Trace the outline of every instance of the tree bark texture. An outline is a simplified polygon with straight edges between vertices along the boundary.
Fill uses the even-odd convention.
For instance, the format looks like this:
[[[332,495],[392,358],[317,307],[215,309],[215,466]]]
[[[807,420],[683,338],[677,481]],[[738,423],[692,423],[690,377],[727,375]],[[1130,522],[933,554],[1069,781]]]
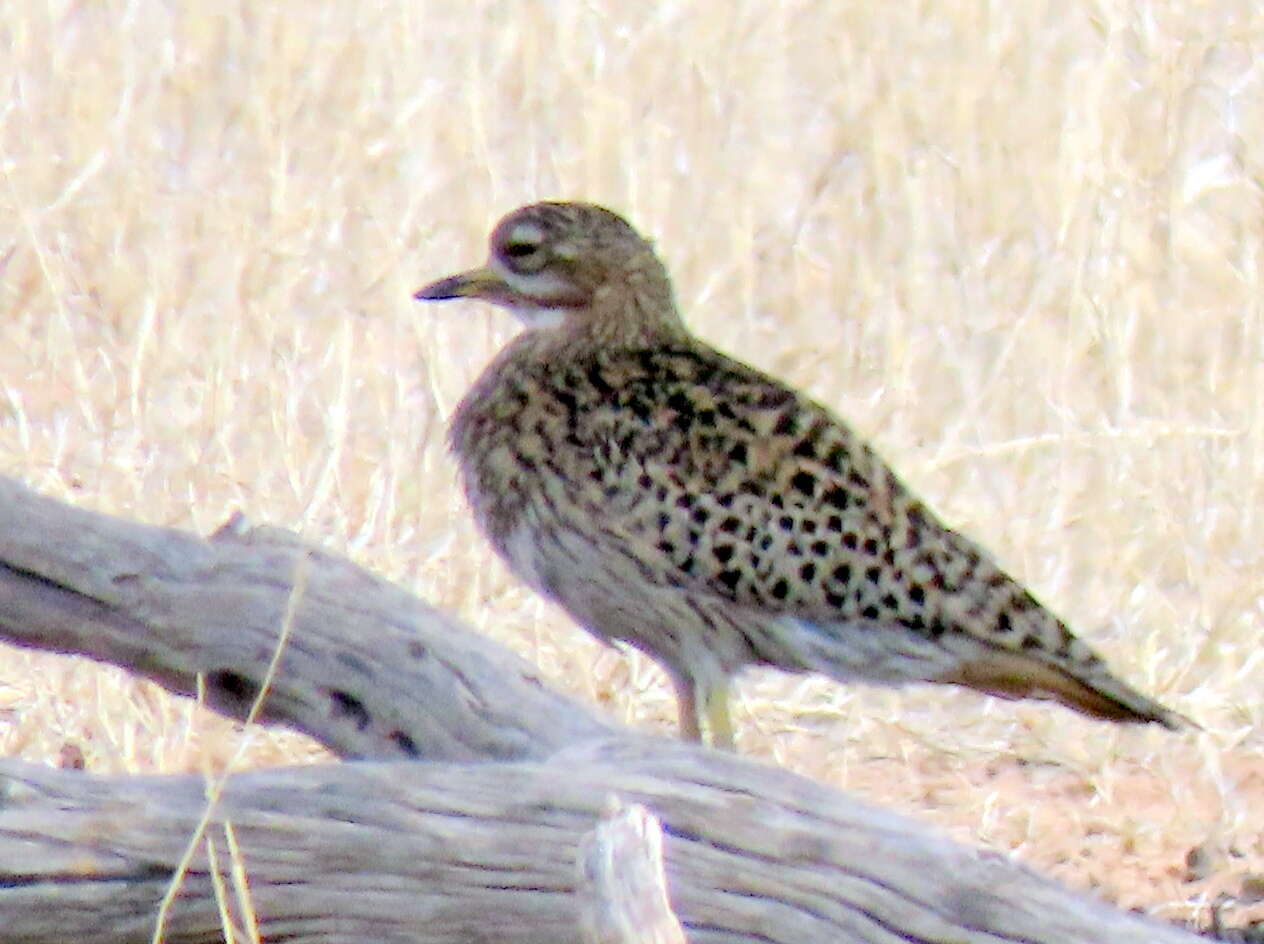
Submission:
[[[264,702],[263,718],[296,726],[355,762],[242,773],[213,784],[191,776],[110,777],[0,760],[0,944],[150,941],[161,911],[165,942],[214,942],[227,938],[295,942],[582,944],[584,936],[576,863],[580,848],[611,802],[641,804],[662,822],[671,903],[693,944],[852,942],[1177,944],[1201,939],[1077,895],[1005,858],[952,844],[923,827],[766,764],[618,729],[546,687],[523,662],[398,589],[336,556],[303,546],[285,532],[229,526],[209,540],[70,508],[0,479],[0,638],[25,646],[82,654],[124,666],[183,694],[196,690],[199,673],[219,710],[242,719],[267,678],[279,638],[285,638]]]
[[[579,892],[584,913],[585,944],[686,944],[683,930],[671,908],[662,855],[662,824],[642,806],[635,804],[624,807],[616,800],[610,803],[602,820],[581,844],[579,856]]]
[[[236,518],[209,539],[80,510],[39,496],[10,480],[0,479],[0,639],[39,649],[80,654],[127,668],[183,695],[195,694],[202,674],[208,703],[231,718],[244,719],[257,696],[283,632],[288,635],[259,720],[285,723],[308,734],[344,758],[467,760],[544,758],[560,747],[611,731],[585,707],[548,689],[529,664],[388,582],[375,577],[345,559],[302,544],[292,534],[272,528],[244,528]]]

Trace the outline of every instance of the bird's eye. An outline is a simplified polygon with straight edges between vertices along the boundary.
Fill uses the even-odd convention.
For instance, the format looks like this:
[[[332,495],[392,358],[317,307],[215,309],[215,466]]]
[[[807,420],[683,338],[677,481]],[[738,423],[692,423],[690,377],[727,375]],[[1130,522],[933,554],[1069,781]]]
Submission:
[[[534,253],[539,247],[538,242],[524,241],[513,241],[508,243],[503,247],[503,251],[506,256],[513,258],[521,259]]]

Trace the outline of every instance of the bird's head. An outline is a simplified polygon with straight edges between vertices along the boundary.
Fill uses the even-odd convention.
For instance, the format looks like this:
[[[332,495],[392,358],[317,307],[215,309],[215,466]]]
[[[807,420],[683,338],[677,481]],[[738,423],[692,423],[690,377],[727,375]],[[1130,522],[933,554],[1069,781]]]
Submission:
[[[641,333],[658,325],[679,326],[668,274],[649,243],[618,215],[594,204],[549,202],[527,205],[506,215],[491,233],[489,257],[484,266],[441,279],[419,290],[413,297],[429,301],[473,297],[508,308],[531,329],[565,328],[594,330],[603,334]]]

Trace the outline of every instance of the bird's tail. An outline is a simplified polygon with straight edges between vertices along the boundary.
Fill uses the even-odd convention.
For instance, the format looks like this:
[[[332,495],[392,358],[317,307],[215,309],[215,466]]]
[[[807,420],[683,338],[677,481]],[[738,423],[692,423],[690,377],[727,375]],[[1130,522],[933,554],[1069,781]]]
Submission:
[[[1002,650],[992,650],[985,657],[964,661],[938,680],[961,685],[1004,698],[1029,698],[1054,700],[1087,716],[1124,723],[1158,723],[1172,730],[1201,729],[1194,721],[1148,697],[1111,675],[1100,662],[1075,675],[1061,667]]]

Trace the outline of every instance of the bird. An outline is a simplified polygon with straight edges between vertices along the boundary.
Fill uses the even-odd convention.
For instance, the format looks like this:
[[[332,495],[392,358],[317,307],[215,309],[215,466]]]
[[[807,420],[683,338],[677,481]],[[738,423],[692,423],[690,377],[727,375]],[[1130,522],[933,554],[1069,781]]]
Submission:
[[[732,679],[750,665],[876,684],[947,683],[1002,697],[1052,700],[1088,716],[1118,722],[1152,722],[1176,730],[1193,723],[1117,678],[1098,655],[973,540],[943,524],[849,425],[811,397],[693,336],[680,315],[668,271],[653,247],[621,215],[590,202],[539,202],[513,210],[494,226],[485,265],[435,281],[414,293],[417,300],[477,299],[508,309],[523,325],[462,398],[451,419],[448,438],[470,506],[482,531],[513,572],[602,641],[627,643],[660,663],[675,686],[681,738],[733,750],[735,738],[728,703]]]

